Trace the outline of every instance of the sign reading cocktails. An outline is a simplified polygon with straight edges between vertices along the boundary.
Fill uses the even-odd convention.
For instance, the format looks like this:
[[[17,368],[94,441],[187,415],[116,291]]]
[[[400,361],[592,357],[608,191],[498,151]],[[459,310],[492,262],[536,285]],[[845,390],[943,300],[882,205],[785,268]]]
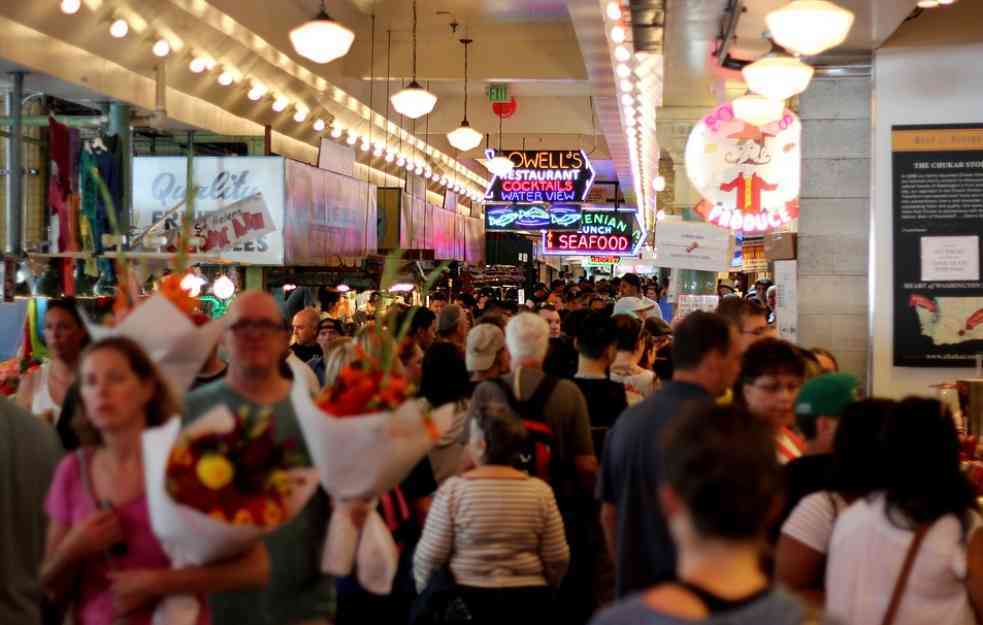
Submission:
[[[595,177],[595,172],[584,150],[561,151],[538,151],[516,150],[503,153],[515,167],[506,175],[493,177],[485,195],[485,201],[492,203],[558,203],[583,202],[589,192]],[[485,153],[488,158],[494,157],[494,153]]]

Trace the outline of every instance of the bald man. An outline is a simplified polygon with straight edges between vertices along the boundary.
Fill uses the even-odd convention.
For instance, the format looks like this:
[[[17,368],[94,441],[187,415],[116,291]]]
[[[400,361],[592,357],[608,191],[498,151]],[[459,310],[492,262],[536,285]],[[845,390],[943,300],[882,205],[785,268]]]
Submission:
[[[313,359],[324,355],[317,341],[318,328],[320,316],[317,310],[311,308],[307,308],[297,312],[292,321],[292,330],[293,342],[290,349],[302,362],[309,363]]]
[[[291,441],[306,459],[309,455],[289,394],[292,382],[284,376],[282,365],[288,348],[290,333],[277,303],[270,295],[257,291],[245,291],[234,303],[229,312],[231,325],[222,340],[229,357],[228,372],[225,378],[193,392],[186,399],[185,422],[191,422],[223,403],[235,414],[246,413],[251,420],[265,414],[271,415],[277,441]],[[320,555],[328,519],[328,500],[321,488],[296,518],[265,538],[272,583],[251,592],[217,593],[208,597],[212,625],[291,625],[299,623],[326,623],[333,594],[332,580],[320,573]]]

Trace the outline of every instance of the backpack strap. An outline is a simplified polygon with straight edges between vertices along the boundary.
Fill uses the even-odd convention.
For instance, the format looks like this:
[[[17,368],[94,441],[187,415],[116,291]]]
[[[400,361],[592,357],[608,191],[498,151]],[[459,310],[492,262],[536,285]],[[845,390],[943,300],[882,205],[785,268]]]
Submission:
[[[546,421],[545,416],[545,407],[552,395],[560,379],[545,373],[543,377],[533,394],[527,401],[527,405],[531,416],[538,420]]]
[[[505,396],[509,407],[522,419],[522,414],[521,407],[509,383],[498,377],[497,377],[486,380],[492,383],[500,389]]]
[[[890,600],[887,611],[881,625],[892,625],[894,621],[902,599],[904,594],[905,588],[921,545],[930,527],[930,524],[923,524],[918,526],[908,550]]]

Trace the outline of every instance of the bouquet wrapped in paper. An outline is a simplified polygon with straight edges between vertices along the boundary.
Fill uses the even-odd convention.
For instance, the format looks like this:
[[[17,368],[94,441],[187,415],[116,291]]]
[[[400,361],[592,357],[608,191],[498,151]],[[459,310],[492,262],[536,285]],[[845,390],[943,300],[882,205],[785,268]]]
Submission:
[[[321,570],[336,576],[350,575],[354,567],[362,587],[376,594],[389,594],[398,562],[398,551],[385,522],[375,510],[375,499],[398,485],[435,444],[450,424],[454,409],[450,405],[428,412],[422,410],[419,403],[410,399],[410,387],[404,378],[382,367],[371,357],[361,353],[359,359],[342,370],[335,384],[327,388],[315,399],[311,398],[296,372],[291,394],[295,409],[322,486],[334,499],[334,509],[330,518]],[[370,511],[362,528],[356,528],[347,509],[351,501],[371,500]]]
[[[220,405],[184,429],[176,418],[161,426],[147,431],[142,435],[146,491],[152,529],[176,568],[202,565],[239,555],[250,548],[265,535],[291,519],[300,511],[317,488],[317,472],[305,466],[306,458],[289,444],[276,442],[270,415],[233,414],[226,406]],[[193,625],[202,606],[192,596],[170,596],[159,604],[154,616],[154,625]]]
[[[135,296],[127,294],[125,285],[121,285],[114,307],[115,324],[105,326],[94,323],[81,311],[90,335],[94,341],[114,336],[124,336],[138,343],[156,364],[176,395],[180,397],[189,389],[227,324],[227,318],[210,320],[198,312],[198,302],[179,286],[183,275],[175,273],[164,278],[159,291],[138,303]]]

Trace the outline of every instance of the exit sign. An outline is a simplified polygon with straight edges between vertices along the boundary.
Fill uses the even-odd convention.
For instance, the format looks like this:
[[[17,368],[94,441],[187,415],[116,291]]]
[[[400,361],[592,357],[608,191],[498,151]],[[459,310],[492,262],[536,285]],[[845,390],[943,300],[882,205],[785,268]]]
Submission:
[[[488,87],[488,97],[491,102],[506,102],[510,100],[508,85],[506,84],[493,84]]]

